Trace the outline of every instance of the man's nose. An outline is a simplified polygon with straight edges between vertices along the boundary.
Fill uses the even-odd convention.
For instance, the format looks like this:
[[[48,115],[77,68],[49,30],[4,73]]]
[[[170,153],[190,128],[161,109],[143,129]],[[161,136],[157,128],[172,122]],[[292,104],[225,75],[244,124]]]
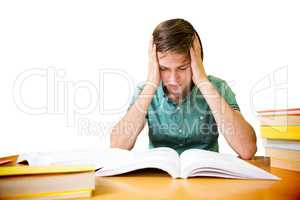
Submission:
[[[169,80],[170,84],[177,84],[178,80],[178,74],[174,71],[170,73],[170,78],[169,76],[170,79]]]

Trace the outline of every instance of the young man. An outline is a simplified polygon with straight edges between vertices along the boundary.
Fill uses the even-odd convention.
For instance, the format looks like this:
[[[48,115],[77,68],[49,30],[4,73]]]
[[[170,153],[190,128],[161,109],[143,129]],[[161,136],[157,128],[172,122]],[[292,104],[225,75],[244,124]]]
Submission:
[[[248,122],[243,118],[233,92],[224,80],[206,74],[203,64],[203,54],[201,41],[196,31],[190,23],[182,19],[171,19],[163,22],[156,27],[153,33],[149,48],[149,55],[148,74],[146,82],[138,86],[127,113],[113,128],[111,135],[111,147],[127,149],[132,149],[140,132],[144,127],[147,120],[149,128],[149,142],[150,148],[157,147],[170,147],[176,150],[180,155],[185,149],[196,148],[218,151],[218,130],[223,134],[226,140],[236,153],[243,159],[251,159],[256,152],[256,136],[254,130]]]

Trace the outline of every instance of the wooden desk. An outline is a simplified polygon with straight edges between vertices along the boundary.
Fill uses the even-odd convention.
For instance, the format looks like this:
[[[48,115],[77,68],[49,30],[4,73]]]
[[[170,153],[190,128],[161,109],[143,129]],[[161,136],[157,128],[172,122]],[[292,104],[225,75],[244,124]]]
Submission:
[[[243,180],[201,177],[185,179],[173,179],[167,174],[162,171],[151,169],[137,171],[118,176],[110,177],[96,177],[96,189],[91,200],[119,199],[123,200],[128,199],[195,199],[256,199],[282,199],[286,200],[291,199],[300,199],[300,172],[296,172],[275,168],[269,167],[269,159],[264,157],[257,157],[249,162],[270,172],[282,178],[278,181],[260,180]]]

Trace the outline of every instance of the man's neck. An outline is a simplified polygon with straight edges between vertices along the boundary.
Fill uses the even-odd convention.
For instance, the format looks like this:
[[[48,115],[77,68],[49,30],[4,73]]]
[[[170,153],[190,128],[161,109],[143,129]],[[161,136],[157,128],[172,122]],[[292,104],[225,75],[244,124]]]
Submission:
[[[191,91],[194,85],[193,81],[192,83],[182,94],[178,95],[176,95],[168,93],[167,89],[165,87],[164,90],[168,98],[177,104],[179,104]]]

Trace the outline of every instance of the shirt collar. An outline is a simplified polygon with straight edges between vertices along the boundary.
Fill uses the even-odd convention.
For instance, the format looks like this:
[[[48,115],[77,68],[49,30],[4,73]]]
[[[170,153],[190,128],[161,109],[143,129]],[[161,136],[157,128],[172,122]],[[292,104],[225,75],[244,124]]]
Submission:
[[[165,92],[165,88],[166,89],[161,80],[159,86],[158,90],[158,94],[160,98],[159,98],[161,101],[164,100],[170,103],[172,103],[176,105],[178,104],[174,102],[170,99],[168,97]],[[189,91],[189,93],[182,99],[183,100],[179,102],[179,105],[183,103],[188,99],[190,99],[194,94],[195,96],[198,90],[198,87],[193,83],[191,91]]]

